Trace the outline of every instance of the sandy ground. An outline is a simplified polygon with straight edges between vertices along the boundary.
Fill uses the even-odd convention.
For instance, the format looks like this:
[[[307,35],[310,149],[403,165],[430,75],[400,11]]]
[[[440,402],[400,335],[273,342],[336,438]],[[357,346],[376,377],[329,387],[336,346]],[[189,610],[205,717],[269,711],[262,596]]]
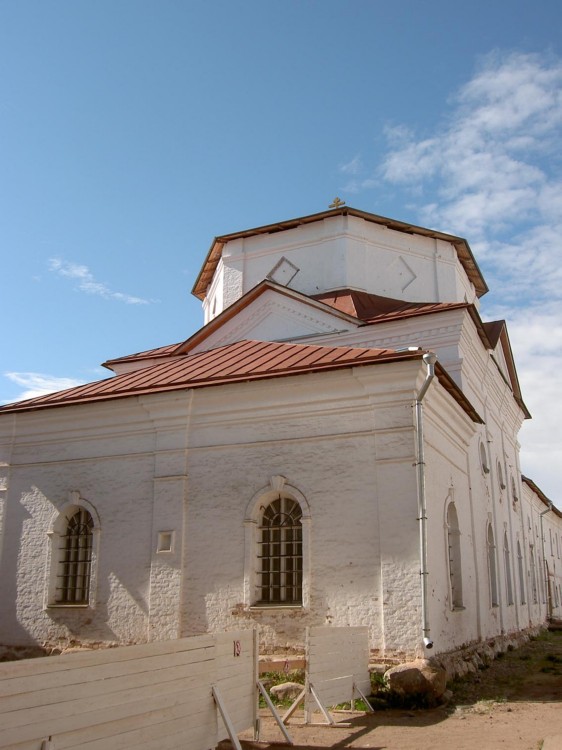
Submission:
[[[294,750],[324,750],[328,748],[348,748],[378,750],[490,750],[562,750],[562,629],[557,632],[546,633],[522,648],[502,655],[488,668],[449,686],[453,692],[448,705],[430,710],[409,710],[404,709],[378,710],[373,714],[332,713],[339,726],[304,726],[302,715],[291,718],[288,727]],[[253,743],[253,733],[242,734],[241,738],[245,749],[278,750],[289,748],[269,711],[262,709],[260,743]],[[221,743],[225,750],[230,743]]]
[[[558,702],[525,702],[487,703],[482,702],[474,706],[458,707],[454,710],[438,709],[419,711],[403,711],[397,710],[378,712],[374,715],[351,715],[334,714],[335,719],[350,725],[346,727],[310,726],[297,725],[298,719],[288,727],[295,749],[349,748],[379,750],[428,750],[447,748],[454,750],[494,750],[498,749],[521,750],[562,750],[562,704]],[[259,748],[263,750],[278,750],[289,748],[275,722],[263,714],[260,743],[244,742],[244,748]]]

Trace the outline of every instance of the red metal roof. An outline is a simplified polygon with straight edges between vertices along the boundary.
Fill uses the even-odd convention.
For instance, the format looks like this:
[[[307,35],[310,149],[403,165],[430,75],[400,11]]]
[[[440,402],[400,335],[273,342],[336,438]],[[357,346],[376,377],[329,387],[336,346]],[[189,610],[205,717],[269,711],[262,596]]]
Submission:
[[[167,345],[144,351],[107,360],[101,365],[111,370],[113,365],[126,362],[161,358],[166,358],[173,355],[174,351],[179,347],[181,342],[176,344]]]
[[[468,307],[468,303],[464,302],[450,303],[443,302],[433,303],[409,302],[385,297],[361,291],[346,289],[339,290],[313,295],[312,298],[349,315],[357,318],[363,322],[368,323],[427,314],[446,310],[464,308]]]
[[[393,350],[293,344],[256,341],[241,341],[218,348],[169,360],[111,378],[0,407],[0,413],[28,411],[77,404],[83,404],[131,396],[205,387],[365,365],[420,358],[423,354],[422,350],[399,352]],[[442,369],[437,375],[444,386],[476,421],[481,421],[477,413]]]

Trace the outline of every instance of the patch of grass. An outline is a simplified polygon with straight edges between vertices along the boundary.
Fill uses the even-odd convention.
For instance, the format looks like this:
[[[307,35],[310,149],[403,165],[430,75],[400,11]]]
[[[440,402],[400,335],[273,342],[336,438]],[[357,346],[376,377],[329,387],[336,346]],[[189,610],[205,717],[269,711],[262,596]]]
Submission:
[[[494,660],[486,671],[481,671],[453,681],[448,685],[453,694],[453,700],[456,705],[475,705],[480,701],[490,700],[496,702],[503,700],[535,699],[546,692],[556,694],[562,673],[562,641],[557,632],[544,631],[520,648],[503,653],[501,657]]]

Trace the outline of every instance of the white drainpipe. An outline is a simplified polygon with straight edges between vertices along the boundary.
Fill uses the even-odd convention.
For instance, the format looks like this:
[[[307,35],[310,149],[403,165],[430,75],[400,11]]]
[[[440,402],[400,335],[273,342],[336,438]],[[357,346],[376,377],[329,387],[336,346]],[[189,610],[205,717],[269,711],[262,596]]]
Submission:
[[[420,570],[422,594],[422,622],[423,644],[426,649],[433,649],[433,642],[430,635],[430,630],[428,608],[428,581],[427,558],[427,513],[425,483],[425,468],[422,401],[435,375],[436,354],[431,351],[423,355],[423,359],[427,366],[427,372],[425,380],[416,398],[415,405],[415,417],[417,440],[417,465],[418,487],[418,510],[420,557]]]

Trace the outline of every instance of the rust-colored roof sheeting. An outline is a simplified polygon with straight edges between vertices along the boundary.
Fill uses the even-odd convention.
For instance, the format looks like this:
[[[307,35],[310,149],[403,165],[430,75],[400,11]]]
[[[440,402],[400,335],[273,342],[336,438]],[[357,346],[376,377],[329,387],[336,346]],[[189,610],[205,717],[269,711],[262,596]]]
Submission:
[[[366,365],[380,364],[419,358],[423,355],[423,350],[398,352],[394,350],[278,343],[245,340],[207,351],[170,360],[104,380],[0,407],[0,413],[27,411],[78,404],[83,404],[132,396],[258,380]],[[439,380],[475,422],[483,422],[478,414],[444,370],[438,366],[437,373]]]
[[[467,307],[469,303],[463,302],[450,303],[444,302],[434,302],[430,303],[412,302],[385,297],[367,292],[349,289],[342,289],[334,291],[312,295],[312,299],[320,301],[335,309],[357,318],[366,323],[379,322],[383,319],[393,319],[433,313],[445,310],[463,308]]]
[[[166,358],[173,355],[174,351],[179,347],[181,342],[163,346],[152,349],[120,357],[107,360],[101,365],[111,370],[113,365],[130,361],[137,361],[147,359]]]
[[[540,489],[531,479],[523,475],[521,475],[522,482],[528,485],[531,490],[536,493],[540,500],[547,506],[551,506],[553,511],[558,517],[562,518],[562,513],[554,504]]]
[[[224,245],[231,240],[292,229],[302,225],[324,220],[336,215],[349,215],[402,232],[440,239],[454,245],[459,259],[476,290],[478,297],[482,296],[488,291],[488,287],[477,264],[467,241],[463,238],[410,224],[355,209],[348,205],[322,212],[255,228],[216,237],[213,241],[202,268],[192,290],[193,294],[201,300],[205,298],[207,289],[213,277],[216,268],[221,258]]]

